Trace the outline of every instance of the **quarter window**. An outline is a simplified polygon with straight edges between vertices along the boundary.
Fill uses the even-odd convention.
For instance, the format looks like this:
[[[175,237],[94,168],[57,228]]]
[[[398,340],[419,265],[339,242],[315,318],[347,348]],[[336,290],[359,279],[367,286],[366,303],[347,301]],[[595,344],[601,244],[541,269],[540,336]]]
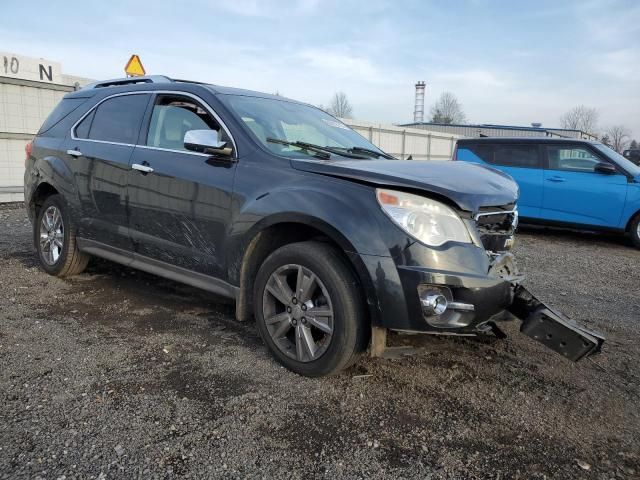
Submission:
[[[548,168],[552,170],[562,170],[588,172],[594,172],[595,166],[603,161],[599,157],[586,148],[575,146],[547,146]]]
[[[222,141],[226,141],[227,145],[231,145],[230,140],[217,121],[200,105],[187,97],[168,95],[159,96],[153,109],[146,141],[147,146],[167,149],[188,151],[184,146],[184,137],[187,131],[209,129],[219,131]]]
[[[148,94],[134,94],[118,96],[108,99],[102,103],[76,127],[76,136],[80,138],[126,144],[135,144],[137,139],[142,119],[148,100]]]
[[[85,102],[88,98],[63,98],[47,118],[40,128],[39,133],[43,133],[49,130]]]

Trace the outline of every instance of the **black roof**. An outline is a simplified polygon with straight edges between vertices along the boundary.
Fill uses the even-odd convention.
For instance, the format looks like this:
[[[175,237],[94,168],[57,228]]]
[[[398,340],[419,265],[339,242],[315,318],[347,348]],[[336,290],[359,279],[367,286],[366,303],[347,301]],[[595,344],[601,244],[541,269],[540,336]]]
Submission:
[[[597,141],[574,138],[542,137],[477,137],[472,138],[462,138],[457,140],[457,144],[466,144],[470,143],[477,144],[487,143],[506,144],[524,143],[528,144],[537,143],[574,144],[578,143],[587,144],[592,144],[601,143]]]
[[[587,133],[577,129],[569,129],[550,127],[545,127],[541,126],[537,127],[531,126],[519,126],[495,124],[469,124],[430,122],[410,122],[412,123],[398,124],[398,126],[410,127],[423,126],[433,126],[456,127],[468,128],[485,129],[514,130],[517,131],[531,131],[543,133],[547,131],[553,132],[556,131]]]
[[[130,77],[99,81],[89,84],[78,90],[67,94],[67,97],[90,97],[94,95],[98,92],[123,92],[141,90],[151,90],[174,89],[179,85],[187,85],[206,88],[214,94],[250,96],[255,97],[276,99],[296,103],[306,103],[291,99],[282,96],[244,89],[208,84],[203,82],[171,78],[161,75],[154,75],[152,76]]]

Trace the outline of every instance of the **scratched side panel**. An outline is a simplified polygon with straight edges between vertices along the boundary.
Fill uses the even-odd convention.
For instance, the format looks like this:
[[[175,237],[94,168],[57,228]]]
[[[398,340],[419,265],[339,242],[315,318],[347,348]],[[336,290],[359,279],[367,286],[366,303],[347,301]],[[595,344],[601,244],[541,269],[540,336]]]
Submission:
[[[128,186],[131,235],[139,254],[193,271],[226,280],[226,266],[220,249],[223,244],[230,216],[230,207],[235,165],[229,162],[219,163],[208,161],[206,156],[136,147],[132,157],[132,163],[148,162],[154,169],[153,173],[145,174],[135,170],[130,170]]]

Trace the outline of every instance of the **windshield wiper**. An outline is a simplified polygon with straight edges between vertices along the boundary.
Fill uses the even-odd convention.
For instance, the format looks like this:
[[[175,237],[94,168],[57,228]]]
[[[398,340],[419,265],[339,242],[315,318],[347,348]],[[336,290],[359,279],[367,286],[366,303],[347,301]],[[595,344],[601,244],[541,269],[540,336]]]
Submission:
[[[295,146],[305,150],[310,151],[317,153],[320,158],[327,159],[331,158],[329,154],[324,148],[310,144],[306,144],[302,142],[292,142],[278,139],[270,137],[266,137],[267,142],[285,145],[290,146]]]
[[[350,152],[361,153],[366,154],[377,157],[383,157],[383,158],[395,160],[396,158],[388,154],[370,149],[355,146],[348,149],[346,149]]]
[[[293,142],[270,137],[266,138],[267,142],[297,147],[302,149],[319,153],[325,156],[321,158],[329,159],[330,157],[329,153],[356,159],[365,159],[367,157],[345,151],[330,147],[326,147],[299,141]]]

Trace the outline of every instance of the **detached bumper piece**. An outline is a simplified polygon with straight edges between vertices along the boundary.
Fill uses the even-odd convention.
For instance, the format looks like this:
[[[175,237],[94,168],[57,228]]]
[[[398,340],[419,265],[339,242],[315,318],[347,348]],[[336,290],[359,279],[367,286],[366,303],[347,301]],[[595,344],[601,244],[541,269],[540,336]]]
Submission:
[[[588,330],[565,316],[542,303],[522,286],[517,286],[515,291],[514,300],[508,310],[522,321],[521,332],[536,340],[570,360],[575,362],[585,357],[599,352],[605,340],[603,336],[598,333]]]

